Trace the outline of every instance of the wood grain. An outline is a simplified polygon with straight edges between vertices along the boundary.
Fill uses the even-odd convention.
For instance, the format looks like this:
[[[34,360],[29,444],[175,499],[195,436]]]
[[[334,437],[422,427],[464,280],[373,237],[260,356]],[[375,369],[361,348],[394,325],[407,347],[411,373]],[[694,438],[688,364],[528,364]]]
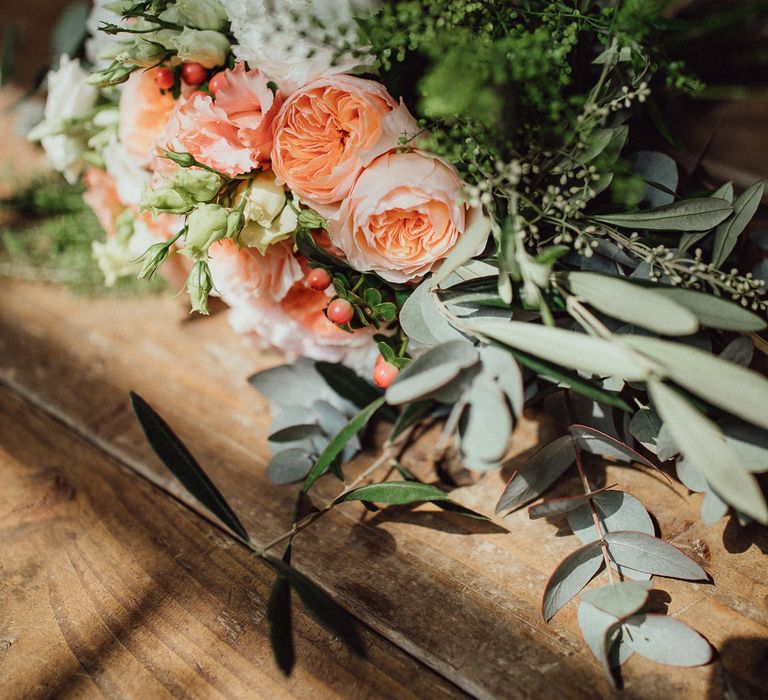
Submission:
[[[5,698],[110,697],[194,698],[305,697],[459,697],[462,693],[374,633],[360,629],[368,659],[357,658],[295,606],[294,623],[299,663],[291,679],[285,680],[272,662],[267,635],[266,602],[274,575],[271,570],[204,521],[76,437],[51,418],[38,413],[2,388],[0,392],[0,420],[3,426],[0,455],[4,489],[0,490],[0,557],[2,572],[0,603],[0,695]]]
[[[127,406],[127,389],[137,390],[167,418],[211,474],[257,541],[267,541],[288,527],[295,488],[269,485],[265,473],[268,407],[244,380],[253,371],[280,362],[278,355],[254,353],[230,333],[223,315],[189,322],[179,301],[165,298],[132,300],[81,300],[61,290],[19,283],[0,285],[0,382],[107,454],[184,500],[188,499],[150,453]],[[557,537],[557,523],[529,520],[523,511],[504,519],[509,532],[426,508],[392,508],[370,515],[357,504],[346,504],[298,537],[294,562],[364,623],[468,693],[478,697],[609,697],[612,693],[577,631],[573,603],[545,626],[539,612],[541,592],[553,567],[577,545],[572,537]],[[697,523],[698,498],[670,490],[659,477],[636,470],[597,466],[592,476],[595,483],[607,478],[639,497],[657,517],[661,534],[705,566],[716,586],[657,579],[656,604],[695,627],[721,650],[721,657],[709,667],[687,670],[664,667],[633,657],[624,670],[625,696],[667,695],[720,698],[735,687],[743,697],[758,696],[765,677],[765,655],[768,648],[768,569],[765,558],[768,542],[763,530],[740,531],[730,524],[707,528]],[[453,493],[457,501],[489,513],[510,469],[489,475]],[[517,429],[515,463],[553,433],[551,426],[533,415]],[[337,487],[330,481],[319,483],[322,496],[330,496]],[[193,521],[179,516],[177,529],[184,533]]]

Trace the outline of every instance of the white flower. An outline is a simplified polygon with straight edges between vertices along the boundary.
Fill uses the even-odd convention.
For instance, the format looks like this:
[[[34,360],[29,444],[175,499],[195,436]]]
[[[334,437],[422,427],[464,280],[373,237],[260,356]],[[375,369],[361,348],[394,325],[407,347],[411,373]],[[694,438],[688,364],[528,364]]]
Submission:
[[[63,173],[70,183],[74,183],[82,170],[83,164],[81,157],[84,148],[85,140],[77,133],[76,119],[85,117],[93,110],[98,98],[98,90],[86,82],[89,74],[82,68],[79,60],[62,55],[58,70],[52,71],[48,74],[48,95],[44,112],[44,121],[30,133],[30,138],[35,138],[35,131],[42,135],[41,140],[49,161],[56,170]]]
[[[184,61],[198,62],[204,67],[209,69],[224,64],[230,47],[229,41],[226,36],[219,32],[210,30],[198,30],[184,27],[183,31],[172,40],[171,44],[177,51],[178,58]]]
[[[125,205],[139,205],[143,193],[151,178],[151,173],[136,163],[122,143],[114,141],[105,146],[102,152],[107,172],[114,178],[119,198]]]
[[[287,238],[296,230],[298,219],[296,212],[289,204],[285,189],[276,183],[273,171],[259,173],[252,181],[243,213],[246,223],[239,236],[239,242],[249,247],[256,247],[263,255],[269,246]],[[246,191],[248,185],[244,183],[241,187],[241,194]]]
[[[128,237],[119,234],[110,238],[103,242],[94,241],[92,245],[93,256],[104,277],[106,287],[112,287],[121,278],[137,274],[141,267],[140,258],[150,245],[157,242],[148,229],[140,220],[134,219],[133,223],[127,224],[132,227],[132,232]]]
[[[113,55],[119,52],[125,41],[125,35],[111,35],[99,30],[99,26],[104,23],[121,26],[122,20],[121,15],[106,7],[113,4],[112,0],[94,0],[94,4],[90,14],[86,21],[86,27],[90,35],[85,44],[86,56],[89,62],[97,69],[102,69],[111,64]]]
[[[376,0],[233,0],[221,0],[231,20],[231,30],[239,44],[233,48],[237,57],[248,62],[274,80],[286,94],[319,76],[348,71],[359,66],[372,64],[373,56],[361,57],[343,56],[334,62],[334,46],[349,40],[354,46],[355,36],[353,17],[367,15],[375,11],[378,4]]]

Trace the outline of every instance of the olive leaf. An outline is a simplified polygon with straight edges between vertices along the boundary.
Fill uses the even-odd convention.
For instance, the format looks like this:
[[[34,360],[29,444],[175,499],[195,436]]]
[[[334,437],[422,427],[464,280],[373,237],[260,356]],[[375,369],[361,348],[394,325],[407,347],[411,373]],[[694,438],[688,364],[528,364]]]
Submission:
[[[378,409],[384,405],[386,399],[382,396],[371,403],[350,420],[344,428],[337,434],[320,455],[308,475],[303,488],[304,493],[308,492],[318,478],[327,472],[331,465],[351,439],[356,436]]]
[[[629,213],[602,215],[597,215],[590,217],[599,222],[610,224],[623,228],[654,230],[695,231],[705,231],[713,228],[724,221],[733,211],[733,206],[725,200],[712,197],[684,200],[660,207]]]
[[[743,232],[756,213],[761,202],[765,187],[765,183],[757,182],[744,192],[736,201],[733,206],[734,210],[733,216],[718,227],[715,232],[712,259],[712,264],[716,267],[720,267],[732,252],[737,242],[738,238]]]
[[[249,537],[241,522],[215,485],[210,479],[183,443],[156,411],[139,395],[132,391],[129,394],[134,412],[151,447],[166,466],[199,502],[242,540],[249,541]]]
[[[565,277],[572,293],[581,298],[597,310],[619,320],[665,335],[691,335],[699,329],[699,321],[695,314],[683,305],[656,293],[654,289],[610,276],[587,272],[571,272]]]
[[[624,341],[663,367],[668,377],[678,384],[711,403],[747,421],[768,429],[768,379],[739,365],[721,359],[705,351],[686,345],[640,336],[623,336]]]
[[[686,458],[692,461],[710,485],[727,502],[739,510],[764,523],[768,523],[768,507],[755,477],[744,469],[739,456],[716,425],[697,410],[677,392],[658,381],[649,382],[649,389],[652,400]]]
[[[711,234],[711,229],[703,232],[688,232],[683,234],[680,239],[678,249],[679,253],[684,253],[699,241]],[[734,200],[734,189],[732,181],[723,185],[711,194],[712,197],[722,199],[732,204]]]
[[[755,314],[740,306],[722,298],[688,289],[671,287],[657,286],[653,291],[658,295],[669,299],[686,308],[697,317],[701,325],[714,329],[743,332],[758,331],[766,329],[766,322]]]
[[[620,376],[629,381],[644,381],[649,375],[650,371],[648,366],[639,362],[631,352],[618,343],[567,330],[530,323],[500,320],[465,320],[463,324],[479,335],[532,354],[563,366],[603,377],[615,375]]]
[[[439,500],[449,500],[449,496],[444,492],[433,486],[419,482],[405,480],[399,481],[372,483],[355,489],[341,496],[339,501],[362,501],[398,505]]]

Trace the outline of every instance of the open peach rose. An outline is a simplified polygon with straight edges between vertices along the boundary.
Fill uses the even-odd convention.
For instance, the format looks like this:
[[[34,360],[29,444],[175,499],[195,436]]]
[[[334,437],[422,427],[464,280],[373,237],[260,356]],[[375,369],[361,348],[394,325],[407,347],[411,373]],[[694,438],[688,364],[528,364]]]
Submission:
[[[255,248],[239,248],[233,240],[226,239],[211,246],[209,250],[209,263],[215,287],[225,299],[235,296],[242,299],[263,296],[275,301],[284,299],[293,285],[303,277],[302,269],[292,252],[292,245],[287,242],[277,243],[269,247],[263,255]]]
[[[349,196],[342,204],[337,218],[329,222],[330,239],[340,248],[356,270],[375,272],[388,281],[400,283],[417,280],[432,270],[453,248],[466,228],[468,212],[462,200],[462,183],[454,169],[440,159],[418,151],[406,153],[386,153],[366,167],[356,182]]]
[[[416,132],[416,123],[405,107],[394,100],[380,83],[348,75],[337,75],[319,79],[293,93],[284,104],[274,122],[274,144],[272,152],[272,166],[278,178],[303,200],[326,216],[332,215],[335,205],[347,196],[363,167],[377,156],[397,146],[401,135]]]
[[[233,177],[268,165],[272,142],[272,121],[283,101],[279,92],[273,94],[266,77],[256,70],[247,71],[240,63],[234,70],[226,71],[221,87],[217,90],[215,99],[201,92],[194,93],[178,107],[172,115],[171,126],[162,139],[168,141],[164,145],[172,150],[191,153],[201,163]]]
[[[119,106],[119,137],[132,158],[140,165],[148,165],[153,158],[156,143],[163,132],[176,105],[176,101],[169,92],[162,93],[155,82],[155,75],[158,69],[138,70],[133,72],[122,90]]]

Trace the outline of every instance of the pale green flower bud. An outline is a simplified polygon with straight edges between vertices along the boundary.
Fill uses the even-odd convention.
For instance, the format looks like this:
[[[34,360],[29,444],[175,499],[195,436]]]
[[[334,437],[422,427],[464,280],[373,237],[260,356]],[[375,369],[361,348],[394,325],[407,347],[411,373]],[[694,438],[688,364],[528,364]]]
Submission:
[[[157,188],[148,187],[143,194],[140,203],[141,209],[150,210],[155,214],[162,213],[183,214],[188,212],[194,207],[195,201],[188,193],[178,190],[169,185],[165,185]]]
[[[219,0],[178,0],[175,4],[159,15],[162,20],[183,26],[190,26],[198,29],[209,30],[222,30],[227,26],[228,20],[226,12]]]
[[[201,169],[183,169],[175,172],[169,179],[168,184],[176,190],[187,194],[196,202],[208,202],[216,195],[222,185],[222,178],[215,173]]]
[[[139,39],[127,49],[118,54],[114,59],[120,63],[142,67],[153,67],[163,60],[166,54],[166,50],[164,46],[158,43]]]
[[[207,256],[208,248],[214,243],[226,237],[231,226],[230,221],[230,210],[215,204],[201,204],[187,217],[187,232],[185,240],[185,253],[191,257],[197,259]]]
[[[141,258],[142,266],[137,276],[139,279],[148,280],[152,278],[158,269],[165,261],[169,253],[169,246],[165,243],[158,243],[149,247]]]
[[[302,228],[313,229],[325,228],[327,224],[326,220],[315,211],[311,209],[302,209],[298,216],[298,223]]]
[[[164,157],[168,158],[182,167],[190,167],[196,164],[196,160],[190,153],[181,153],[169,150],[163,150]]]
[[[213,288],[213,283],[210,269],[207,262],[203,260],[198,260],[194,265],[188,276],[186,284],[186,288],[190,298],[192,310],[204,315],[208,315],[208,298]]]
[[[118,62],[113,62],[110,66],[103,70],[92,73],[87,79],[87,83],[101,88],[119,84],[127,81],[131,73],[139,67],[132,65],[125,65]]]
[[[197,62],[208,69],[225,64],[230,47],[230,43],[226,36],[216,31],[191,29],[186,26],[180,35],[173,39],[173,45],[176,49],[178,56],[182,61]]]

